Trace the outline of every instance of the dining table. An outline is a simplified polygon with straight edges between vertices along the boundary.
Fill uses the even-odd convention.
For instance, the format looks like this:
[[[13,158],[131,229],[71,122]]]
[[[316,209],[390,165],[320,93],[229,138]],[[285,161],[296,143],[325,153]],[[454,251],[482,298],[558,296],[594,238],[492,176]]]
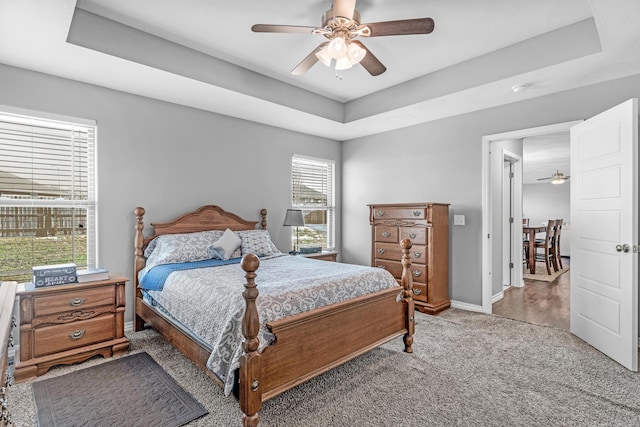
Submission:
[[[536,257],[535,244],[535,235],[538,233],[546,232],[546,226],[542,225],[538,226],[522,226],[523,234],[528,235],[528,261],[529,269],[531,274],[535,274],[535,261]]]

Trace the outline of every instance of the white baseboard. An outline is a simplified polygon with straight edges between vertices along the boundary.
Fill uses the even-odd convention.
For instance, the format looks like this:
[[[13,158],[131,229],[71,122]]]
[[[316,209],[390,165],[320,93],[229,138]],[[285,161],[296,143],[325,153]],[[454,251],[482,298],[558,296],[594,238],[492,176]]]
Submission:
[[[129,332],[133,331],[134,327],[134,322],[132,321],[128,321],[130,322],[125,322],[124,326],[124,330],[125,332]]]
[[[495,302],[499,301],[504,298],[504,291],[500,291],[499,293],[492,296],[492,304],[497,303]]]
[[[458,301],[452,300],[451,303],[451,307],[454,308],[470,311],[479,312],[483,312],[482,307],[481,305],[476,305]]]

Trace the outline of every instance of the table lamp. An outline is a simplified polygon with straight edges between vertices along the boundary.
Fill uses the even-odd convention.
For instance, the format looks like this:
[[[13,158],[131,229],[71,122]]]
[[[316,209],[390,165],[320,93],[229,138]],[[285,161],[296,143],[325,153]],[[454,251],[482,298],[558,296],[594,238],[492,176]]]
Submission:
[[[283,226],[296,226],[296,244],[293,250],[289,253],[294,255],[299,253],[299,238],[298,227],[304,226],[304,219],[302,210],[296,209],[287,209],[284,221]]]

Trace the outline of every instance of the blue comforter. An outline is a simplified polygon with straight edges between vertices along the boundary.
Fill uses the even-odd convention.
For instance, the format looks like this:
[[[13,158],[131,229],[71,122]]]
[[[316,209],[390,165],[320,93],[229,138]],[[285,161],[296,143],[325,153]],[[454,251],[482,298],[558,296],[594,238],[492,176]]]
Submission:
[[[233,258],[228,260],[214,259],[210,259],[198,261],[181,263],[165,264],[154,266],[144,274],[140,281],[139,288],[147,290],[154,290],[161,291],[167,278],[172,272],[186,270],[232,264],[240,263],[241,258]]]

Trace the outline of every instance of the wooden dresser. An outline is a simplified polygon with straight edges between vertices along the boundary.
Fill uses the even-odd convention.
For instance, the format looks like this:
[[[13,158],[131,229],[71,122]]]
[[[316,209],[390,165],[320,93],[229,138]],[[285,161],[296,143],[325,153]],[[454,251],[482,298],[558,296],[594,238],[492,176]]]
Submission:
[[[448,289],[449,285],[449,205],[440,203],[406,203],[402,204],[370,204],[370,223],[372,227],[372,266],[384,268],[391,272],[399,282],[402,274],[400,242],[407,237],[412,243],[411,256],[413,279],[413,295],[416,308],[425,313],[434,314],[450,306],[450,302]]]
[[[10,384],[10,379],[8,375],[8,349],[13,346],[13,340],[12,329],[14,325],[13,310],[15,300],[16,286],[16,282],[0,282],[0,380],[3,384],[0,384],[0,427],[13,426],[10,409],[11,407],[7,399],[7,389]]]
[[[19,314],[20,336],[19,358],[15,364],[14,377],[17,383],[46,373],[50,367],[59,364],[70,364],[84,361],[96,355],[109,357],[127,352],[129,347],[129,341],[124,335],[125,285],[128,279],[118,275],[111,275],[109,280],[36,288],[19,285],[18,291],[20,308]]]

